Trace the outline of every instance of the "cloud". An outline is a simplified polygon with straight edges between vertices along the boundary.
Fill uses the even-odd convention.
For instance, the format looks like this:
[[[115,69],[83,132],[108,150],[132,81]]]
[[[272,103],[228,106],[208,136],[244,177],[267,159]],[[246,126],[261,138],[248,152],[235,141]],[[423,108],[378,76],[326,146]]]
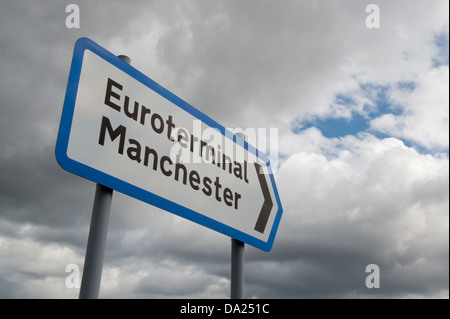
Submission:
[[[280,229],[278,244],[282,246],[283,256],[299,256],[291,261],[289,257],[284,265],[292,265],[292,272],[297,271],[294,265],[310,268],[319,264],[318,273],[324,266],[328,277],[325,284],[329,286],[329,297],[335,297],[334,288],[341,294],[348,290],[349,296],[404,296],[410,284],[416,289],[415,293],[420,296],[419,287],[428,286],[427,281],[431,280],[436,283],[443,278],[448,278],[447,266],[448,246],[442,239],[448,237],[448,158],[435,158],[429,155],[422,155],[393,138],[380,140],[370,135],[357,138],[349,137],[335,141],[335,147],[342,150],[336,155],[330,158],[318,153],[298,152],[292,155],[283,163],[278,172],[279,187],[286,213]],[[379,264],[382,273],[384,293],[372,292],[365,288],[363,279],[365,266],[372,263]],[[305,297],[309,294],[299,288],[297,297]],[[297,285],[303,285],[300,276]],[[296,276],[287,276],[293,280]],[[439,286],[445,290],[445,284]],[[399,285],[394,285],[391,279]]]
[[[430,44],[434,32],[438,32],[446,16],[441,12],[447,5],[443,2],[435,2],[431,9],[427,2],[417,2],[415,6],[406,6],[385,1],[380,3],[383,25],[382,29],[372,30],[365,27],[365,4],[347,1],[324,2],[299,2],[285,1],[281,3],[267,3],[255,10],[256,2],[249,2],[244,6],[237,6],[235,2],[219,3],[215,2],[203,8],[192,6],[173,11],[178,13],[174,28],[161,37],[156,48],[160,62],[172,73],[181,95],[208,114],[215,114],[232,126],[247,122],[254,126],[266,126],[264,114],[276,112],[269,123],[285,123],[296,117],[301,117],[307,114],[328,114],[336,94],[357,88],[360,84],[373,83],[383,85],[413,78],[427,69],[436,50]],[[237,120],[232,111],[239,113]],[[247,19],[251,12],[252,19]]]
[[[80,255],[71,248],[66,245],[42,243],[23,238],[21,235],[27,231],[26,226],[14,237],[0,236],[0,254],[2,258],[0,262],[0,275],[3,284],[0,289],[0,296],[3,298],[60,298],[64,296],[73,298],[78,295],[75,291],[67,289],[65,285],[65,279],[68,274],[64,272],[67,264],[68,263],[80,264],[81,260]]]
[[[163,262],[153,267],[154,273],[142,278],[136,287],[136,292],[155,298],[168,297],[179,297],[188,295],[194,298],[209,298],[213,296],[216,298],[226,298],[225,289],[229,285],[227,279],[222,277],[217,278],[216,276],[206,273],[200,268],[193,266],[182,266],[178,263],[172,264],[169,262]]]
[[[428,149],[448,150],[449,140],[449,112],[448,107],[449,103],[449,99],[448,95],[442,94],[449,85],[449,71],[448,66],[444,66],[429,71],[419,78],[416,82],[414,90],[396,89],[392,91],[391,96],[393,103],[400,105],[404,113],[400,115],[395,115],[391,113],[385,114],[371,121],[371,128],[389,135],[411,140]]]

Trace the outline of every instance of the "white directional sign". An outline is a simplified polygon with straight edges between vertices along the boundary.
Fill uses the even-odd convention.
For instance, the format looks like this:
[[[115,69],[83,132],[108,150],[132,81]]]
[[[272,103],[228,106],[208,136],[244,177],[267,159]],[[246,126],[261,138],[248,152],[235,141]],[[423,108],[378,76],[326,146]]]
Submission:
[[[271,250],[282,213],[282,208],[268,158],[246,142],[114,55],[87,38],[81,38],[76,42],[56,147],[56,157],[60,165],[68,171],[188,219],[266,251]]]

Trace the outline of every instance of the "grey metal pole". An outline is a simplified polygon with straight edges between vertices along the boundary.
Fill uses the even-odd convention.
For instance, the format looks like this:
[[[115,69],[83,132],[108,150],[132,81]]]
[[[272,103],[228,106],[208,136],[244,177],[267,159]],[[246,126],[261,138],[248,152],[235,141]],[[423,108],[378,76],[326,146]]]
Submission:
[[[92,214],[89,234],[86,253],[79,298],[82,299],[98,299],[102,272],[105,248],[106,244],[113,190],[97,183]]]
[[[231,299],[244,299],[244,249],[245,245],[242,241],[232,238],[231,240],[232,244],[231,255]]]
[[[236,239],[232,238],[231,241],[231,299],[244,299],[244,253],[245,243]],[[242,133],[237,133],[236,135],[245,140],[248,138]]]
[[[91,220],[90,228],[86,252],[79,298],[82,299],[98,299],[105,251],[110,214],[113,191],[112,189],[97,183]],[[131,58],[120,54],[119,58],[130,65],[131,62]]]

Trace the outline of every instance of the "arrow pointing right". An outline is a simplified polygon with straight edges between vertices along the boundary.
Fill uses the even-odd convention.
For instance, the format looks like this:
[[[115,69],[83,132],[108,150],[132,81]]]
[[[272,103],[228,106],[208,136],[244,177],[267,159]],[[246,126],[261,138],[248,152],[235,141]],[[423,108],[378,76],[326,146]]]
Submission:
[[[266,181],[265,174],[261,173],[262,169],[261,165],[254,163],[257,174],[264,198],[264,202],[261,209],[257,222],[254,229],[260,233],[264,233],[273,205],[270,192]]]

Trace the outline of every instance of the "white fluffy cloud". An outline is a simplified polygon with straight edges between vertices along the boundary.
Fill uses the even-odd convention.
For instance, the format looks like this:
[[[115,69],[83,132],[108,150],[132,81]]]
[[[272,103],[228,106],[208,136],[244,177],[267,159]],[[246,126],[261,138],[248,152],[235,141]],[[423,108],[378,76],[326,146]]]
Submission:
[[[54,243],[37,242],[26,236],[27,226],[25,226],[19,234],[15,237],[0,236],[0,254],[2,257],[0,260],[0,280],[2,287],[0,294],[0,298],[74,298],[78,297],[78,291],[75,289],[68,289],[66,285],[66,279],[69,273],[66,273],[66,266],[69,264],[81,265],[82,259],[77,251],[68,246]]]
[[[360,277],[354,275],[356,271],[363,277],[365,265],[373,263],[380,265],[385,290],[378,293],[387,297],[395,294],[393,281],[401,284],[397,292],[406,297],[408,293],[422,294],[418,291],[408,291],[408,284],[416,289],[430,280],[436,283],[442,278],[448,278],[448,261],[440,264],[448,255],[448,218],[449,204],[448,200],[449,182],[448,158],[419,154],[414,149],[406,147],[401,141],[391,138],[380,140],[370,135],[363,135],[357,138],[350,136],[340,140],[336,139],[327,145],[336,148],[336,156],[330,157],[314,152],[295,152],[284,162],[278,172],[278,181],[286,213],[279,234],[278,245],[289,247],[292,252],[285,251],[286,256],[299,256],[291,261],[293,272],[295,263],[318,264],[328,269],[328,276],[338,276],[341,280],[329,280],[328,285],[342,286],[348,280],[348,294],[370,295]],[[340,261],[327,265],[323,262],[328,259]],[[302,285],[303,278],[299,276],[297,284]],[[443,283],[440,287],[444,292],[447,287]],[[332,292],[337,287],[330,287]]]
[[[448,66],[442,66],[428,71],[419,77],[414,90],[397,89],[393,91],[391,97],[394,103],[399,104],[404,113],[400,115],[387,114],[374,119],[371,123],[371,127],[376,130],[390,135],[414,141],[416,143],[429,149],[448,150],[449,140],[449,95],[444,93],[448,90],[449,84],[449,70]]]

